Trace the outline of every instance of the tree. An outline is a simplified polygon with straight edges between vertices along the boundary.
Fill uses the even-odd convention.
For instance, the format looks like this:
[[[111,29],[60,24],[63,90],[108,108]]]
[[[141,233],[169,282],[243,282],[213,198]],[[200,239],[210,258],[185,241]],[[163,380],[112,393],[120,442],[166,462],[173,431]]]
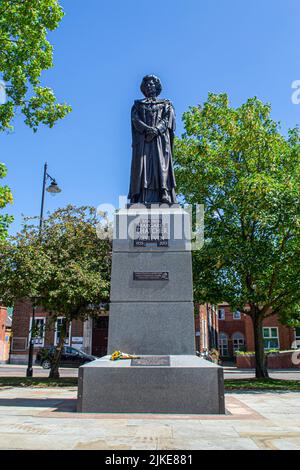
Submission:
[[[42,235],[37,226],[31,223],[24,225],[22,232],[11,238],[11,244],[7,245],[0,258],[0,296],[3,302],[9,305],[22,298],[30,298],[34,305],[42,306],[51,313],[53,323],[58,317],[63,317],[59,343],[56,349],[49,377],[59,377],[59,362],[66,335],[68,324],[75,319],[79,319],[83,321],[99,312],[99,305],[109,300],[109,295],[111,252],[111,244],[109,240],[99,238],[99,219],[94,208],[90,207],[81,207],[77,208],[70,205],[51,214],[44,222]]]
[[[0,188],[0,209],[4,208],[8,203],[12,203],[13,200],[12,195],[10,189],[6,186],[2,187],[1,185]],[[0,243],[4,240],[7,235],[7,229],[9,225],[12,221],[12,217],[7,215],[4,215],[0,214]],[[6,175],[6,170],[5,166],[1,163],[0,164],[0,179],[4,178]]]
[[[56,103],[55,95],[51,89],[40,85],[41,73],[53,66],[53,49],[47,38],[47,33],[57,28],[64,14],[57,0],[0,0],[0,73],[6,85],[7,102],[0,106],[0,131],[12,129],[11,123],[18,108],[25,117],[25,123],[35,131],[40,123],[53,127],[56,121],[66,116],[72,109],[66,104]]]
[[[255,338],[256,377],[268,377],[263,344],[263,319],[276,314],[284,320],[299,319],[300,279],[299,257],[300,253],[300,157],[299,132],[297,128],[289,131],[287,138],[281,134],[279,124],[270,119],[271,107],[254,98],[234,110],[230,105],[226,94],[209,94],[207,102],[202,106],[190,108],[183,117],[186,132],[176,143],[175,153],[177,182],[185,201],[192,204],[201,203],[205,204],[205,242],[203,250],[193,252],[195,295],[198,301],[220,302],[225,301],[252,318]]]
[[[47,38],[47,33],[57,28],[64,14],[57,0],[0,0],[0,78],[5,82],[6,102],[0,105],[0,132],[12,130],[12,121],[18,109],[25,116],[25,124],[32,128],[35,133],[40,123],[52,127],[60,119],[64,118],[71,110],[70,105],[57,103],[53,89],[40,86],[40,78],[43,71],[53,67],[53,49]],[[0,228],[2,225],[2,237],[5,232],[6,226],[12,219],[5,215],[0,217]],[[11,198],[8,188],[0,186],[0,201],[4,197]],[[1,163],[0,173],[6,170]],[[5,207],[0,204],[0,208]]]

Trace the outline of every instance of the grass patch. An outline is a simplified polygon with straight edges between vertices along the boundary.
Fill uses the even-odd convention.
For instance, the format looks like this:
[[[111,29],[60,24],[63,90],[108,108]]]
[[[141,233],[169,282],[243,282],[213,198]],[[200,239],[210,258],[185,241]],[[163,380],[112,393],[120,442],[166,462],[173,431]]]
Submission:
[[[225,379],[224,382],[225,387],[225,391],[237,390],[252,391],[258,390],[273,391],[300,391],[300,380],[294,380],[268,379],[259,379],[254,378],[250,379]]]
[[[7,387],[36,387],[40,388],[55,387],[76,387],[78,383],[78,379],[75,377],[65,377],[57,379],[50,379],[47,377],[0,377],[0,388]]]
[[[300,380],[263,379],[225,379],[224,383],[225,387],[225,391],[254,391],[258,390],[267,391],[300,391]],[[59,379],[50,379],[46,377],[34,377],[30,378],[24,377],[0,377],[0,388],[9,387],[33,387],[37,388],[58,387],[77,387],[78,383],[78,379],[75,377],[63,377]]]

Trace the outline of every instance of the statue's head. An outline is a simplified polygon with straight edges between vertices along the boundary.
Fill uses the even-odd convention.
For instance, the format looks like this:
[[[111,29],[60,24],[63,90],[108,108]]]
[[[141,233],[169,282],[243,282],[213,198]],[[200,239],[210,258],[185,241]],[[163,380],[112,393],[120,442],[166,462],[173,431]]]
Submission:
[[[141,90],[145,97],[155,97],[159,96],[162,90],[162,87],[160,79],[154,75],[146,75],[143,79],[141,85]]]

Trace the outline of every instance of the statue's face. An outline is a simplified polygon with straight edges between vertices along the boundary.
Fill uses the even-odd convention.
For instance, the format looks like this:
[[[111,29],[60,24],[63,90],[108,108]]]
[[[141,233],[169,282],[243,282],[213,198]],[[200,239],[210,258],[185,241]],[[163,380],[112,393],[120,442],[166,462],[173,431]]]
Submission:
[[[148,80],[147,81],[145,85],[145,91],[146,97],[156,97],[157,95],[157,93],[155,81],[152,78]]]

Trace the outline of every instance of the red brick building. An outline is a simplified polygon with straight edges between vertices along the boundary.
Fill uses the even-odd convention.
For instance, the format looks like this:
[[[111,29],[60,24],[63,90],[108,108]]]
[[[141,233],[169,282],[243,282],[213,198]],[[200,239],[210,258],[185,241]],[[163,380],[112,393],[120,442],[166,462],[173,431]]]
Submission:
[[[234,354],[236,350],[250,351],[254,351],[254,335],[251,317],[238,311],[232,311],[229,305],[225,303],[218,306],[219,337],[218,344],[221,357],[225,360],[230,360],[234,359]],[[295,345],[296,340],[298,347],[300,347],[300,328],[297,329],[288,327],[281,324],[275,315],[264,320],[263,327],[263,332],[265,349],[271,349],[288,350]]]
[[[102,314],[96,321],[90,320],[83,322],[79,320],[75,320],[70,324],[65,344],[95,355],[99,357],[106,354],[107,342],[108,316],[104,309]],[[27,362],[28,358],[28,351],[31,327],[32,327],[32,315],[33,311],[31,303],[26,299],[15,304],[12,325],[13,336],[12,340],[10,358],[10,363],[23,364]],[[56,345],[59,340],[62,317],[58,317],[55,321],[51,318],[51,315],[42,308],[37,307],[35,313],[35,318],[36,336],[34,340],[34,350],[36,351],[40,348]]]
[[[77,321],[73,321],[69,330],[66,344],[83,350],[98,357],[106,355],[107,351],[108,330],[109,316],[107,311],[103,310],[100,316],[96,319],[90,319],[85,322]],[[10,363],[23,364],[27,363],[30,332],[32,324],[32,306],[28,300],[17,302],[14,308],[13,322],[12,326],[13,332],[13,337],[11,346]],[[218,327],[217,308],[208,304],[195,306],[195,338],[196,350],[203,352],[218,347]],[[55,345],[59,341],[60,322],[60,318],[54,322],[49,314],[41,308],[37,308],[35,312],[35,323],[38,334],[35,339],[34,347],[35,351],[40,348]]]
[[[9,358],[10,345],[11,335],[11,330],[10,317],[8,316],[8,312],[6,308],[5,307],[0,305],[0,363],[4,363],[8,362]]]
[[[209,304],[200,305],[196,303],[195,308],[195,334],[196,350],[200,352],[204,352],[208,351],[212,349],[218,349],[218,314],[217,307]]]
[[[7,314],[7,309],[3,306],[0,305],[0,342],[5,340],[5,329]]]
[[[214,349],[219,349],[221,356],[224,360],[232,361],[236,350],[254,351],[254,339],[251,318],[247,315],[236,312],[232,312],[229,305],[225,303],[217,306],[207,304],[201,305],[195,304],[195,345],[197,351],[204,352]],[[83,350],[98,357],[104,356],[107,352],[108,328],[109,319],[108,312],[104,310],[97,319],[90,319],[85,322],[79,321],[73,321],[69,330],[66,344]],[[32,321],[32,307],[29,301],[20,301],[15,305],[12,326],[13,336],[11,346],[10,363],[27,363],[29,339]],[[278,348],[282,350],[290,349],[295,340],[300,348],[300,329],[289,328],[280,324],[275,316],[265,320],[264,326],[265,348]],[[60,331],[60,317],[54,323],[49,313],[38,307],[35,313],[35,323],[39,333],[35,340],[35,350],[41,347],[51,346],[58,343]],[[1,308],[0,327],[3,322],[5,309]]]

